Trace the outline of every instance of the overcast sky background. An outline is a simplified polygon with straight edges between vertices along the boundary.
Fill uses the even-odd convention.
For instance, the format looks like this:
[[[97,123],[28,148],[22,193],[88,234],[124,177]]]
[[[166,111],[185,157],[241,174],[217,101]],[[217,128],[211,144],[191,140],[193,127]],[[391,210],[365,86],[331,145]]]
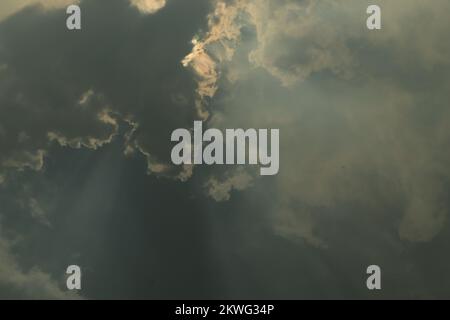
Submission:
[[[216,298],[283,299],[318,298],[450,298],[449,160],[450,116],[450,44],[448,39],[450,2],[446,0],[188,0],[2,0],[0,4],[0,298],[51,299],[110,299]],[[170,134],[175,128],[192,128],[193,120],[203,120],[208,128],[280,128],[280,174],[262,177],[254,166],[172,166]],[[65,288],[65,270],[72,263],[82,267],[82,291],[70,292]],[[67,31],[65,6],[78,2],[82,11],[82,31]],[[382,31],[369,31],[366,27],[366,6],[377,3],[382,9]],[[366,268],[373,263],[382,268],[382,291],[366,290]]]

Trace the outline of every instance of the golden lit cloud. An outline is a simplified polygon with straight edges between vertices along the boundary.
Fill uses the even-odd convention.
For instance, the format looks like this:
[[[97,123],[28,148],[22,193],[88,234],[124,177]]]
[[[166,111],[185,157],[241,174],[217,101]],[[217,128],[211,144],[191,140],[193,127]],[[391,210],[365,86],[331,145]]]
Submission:
[[[15,13],[28,6],[33,5],[41,5],[44,9],[48,9],[61,8],[67,6],[71,4],[75,4],[79,2],[79,0],[2,0],[0,3],[0,21],[9,16]]]
[[[130,0],[131,4],[140,10],[142,13],[151,14],[156,12],[165,6],[166,2],[166,0]]]

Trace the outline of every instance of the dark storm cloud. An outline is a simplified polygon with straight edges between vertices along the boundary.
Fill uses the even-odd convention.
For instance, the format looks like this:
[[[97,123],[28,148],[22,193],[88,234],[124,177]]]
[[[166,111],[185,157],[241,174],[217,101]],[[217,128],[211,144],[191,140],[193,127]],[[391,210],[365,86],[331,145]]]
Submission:
[[[169,1],[161,11],[154,10],[151,1],[137,1],[133,7],[128,0],[81,0],[83,30],[79,32],[69,32],[65,25],[65,9],[51,9],[38,6],[26,8],[0,22],[0,177],[5,193],[8,187],[7,175],[15,175],[14,170],[42,169],[45,157],[50,147],[56,143],[69,147],[96,149],[110,142],[118,132],[120,123],[127,129],[133,128],[121,149],[129,154],[134,148],[148,156],[149,170],[167,174],[170,151],[168,141],[173,128],[190,126],[195,116],[195,110],[192,106],[195,92],[195,83],[188,71],[181,64],[181,60],[191,50],[190,40],[202,26],[208,10],[208,3],[204,1]],[[51,227],[42,204],[42,199],[36,199],[33,192],[16,188],[15,201],[32,216],[35,222]],[[19,284],[21,278],[37,276],[43,283],[47,275],[25,271],[21,273],[20,268],[12,257],[2,260],[4,270],[16,270],[17,277],[4,276],[11,279],[8,285]],[[13,215],[19,210],[8,206],[6,200],[3,204],[2,215]],[[4,257],[11,256],[7,245],[1,247]],[[47,297],[57,296],[57,290],[52,287]]]
[[[2,64],[1,79],[2,118],[0,136],[2,140],[2,168],[27,165],[37,168],[41,165],[41,156],[51,140],[67,141],[71,144],[80,143],[89,147],[95,147],[109,140],[115,129],[115,117],[126,118],[138,127],[133,136],[133,143],[149,156],[150,164],[168,163],[169,145],[161,137],[168,137],[173,128],[190,126],[195,114],[192,107],[194,88],[193,79],[180,62],[190,49],[189,40],[202,25],[207,7],[203,1],[170,3],[161,11],[151,15],[143,15],[126,1],[82,1],[83,31],[70,33],[65,27],[65,14],[63,10],[53,11],[42,11],[37,7],[28,9],[2,22],[0,59]]]

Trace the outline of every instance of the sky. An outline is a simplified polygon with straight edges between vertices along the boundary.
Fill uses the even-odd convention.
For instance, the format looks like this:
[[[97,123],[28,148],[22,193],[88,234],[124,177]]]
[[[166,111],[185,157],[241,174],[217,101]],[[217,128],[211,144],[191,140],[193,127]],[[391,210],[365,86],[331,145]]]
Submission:
[[[0,299],[450,299],[450,230],[448,220],[450,208],[450,124],[450,44],[448,39],[450,2],[446,0],[95,0],[1,0],[0,9]],[[202,120],[205,128],[276,128],[280,130],[280,170],[276,176],[260,176],[256,165],[174,165],[171,161],[171,133],[178,128],[192,128],[195,120]],[[66,288],[66,267],[75,264],[82,269],[82,290],[71,291]],[[66,29],[66,6],[76,3],[81,7],[82,30]],[[367,30],[368,5],[377,3],[382,11],[382,30]],[[368,290],[366,284],[368,265],[381,266],[382,290]]]

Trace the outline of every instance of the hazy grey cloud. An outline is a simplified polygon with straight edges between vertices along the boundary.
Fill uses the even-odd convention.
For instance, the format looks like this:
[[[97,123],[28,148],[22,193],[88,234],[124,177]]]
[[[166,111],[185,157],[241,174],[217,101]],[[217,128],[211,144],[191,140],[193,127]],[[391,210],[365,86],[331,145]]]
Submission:
[[[58,283],[49,274],[44,272],[38,268],[34,267],[26,271],[23,270],[17,262],[14,256],[10,251],[10,246],[6,240],[0,237],[0,297],[4,299],[18,298],[25,299],[80,299],[80,296],[73,292],[63,290]]]
[[[450,172],[445,167],[450,155],[444,146],[449,137],[448,116],[449,53],[450,49],[444,40],[449,26],[443,10],[449,4],[444,1],[425,3],[418,1],[382,1],[383,17],[383,31],[370,33],[365,27],[365,10],[369,2],[359,1],[248,1],[217,1],[216,21],[226,21],[233,33],[211,38],[212,31],[203,39],[199,60],[217,56],[217,45],[222,52],[232,52],[227,59],[215,59],[209,64],[226,76],[214,80],[219,86],[220,96],[211,106],[211,125],[223,127],[281,127],[281,171],[278,176],[279,206],[276,210],[275,229],[283,234],[304,237],[314,243],[321,243],[314,231],[321,228],[315,224],[314,211],[322,207],[333,207],[346,203],[383,211],[387,207],[396,208],[404,217],[398,226],[400,238],[414,241],[429,241],[442,229],[449,208],[445,190]],[[279,81],[279,86],[261,73],[262,69]],[[424,121],[424,113],[437,115]],[[232,50],[222,44],[232,41]],[[209,30],[214,30],[219,24],[213,24]],[[417,23],[418,19],[428,24]],[[214,190],[220,190],[215,183]]]
[[[225,201],[230,199],[231,195],[231,191],[235,190],[237,191],[241,191],[247,188],[252,184],[253,178],[251,175],[241,168],[233,171],[229,170],[226,174],[222,181],[215,176],[211,176],[205,184],[207,191],[208,195],[212,197],[215,201]]]
[[[0,4],[0,21],[5,18],[9,16],[14,14],[28,6],[39,6],[46,10],[51,10],[57,8],[61,8],[66,7],[71,4],[77,4],[80,0],[3,0]]]

